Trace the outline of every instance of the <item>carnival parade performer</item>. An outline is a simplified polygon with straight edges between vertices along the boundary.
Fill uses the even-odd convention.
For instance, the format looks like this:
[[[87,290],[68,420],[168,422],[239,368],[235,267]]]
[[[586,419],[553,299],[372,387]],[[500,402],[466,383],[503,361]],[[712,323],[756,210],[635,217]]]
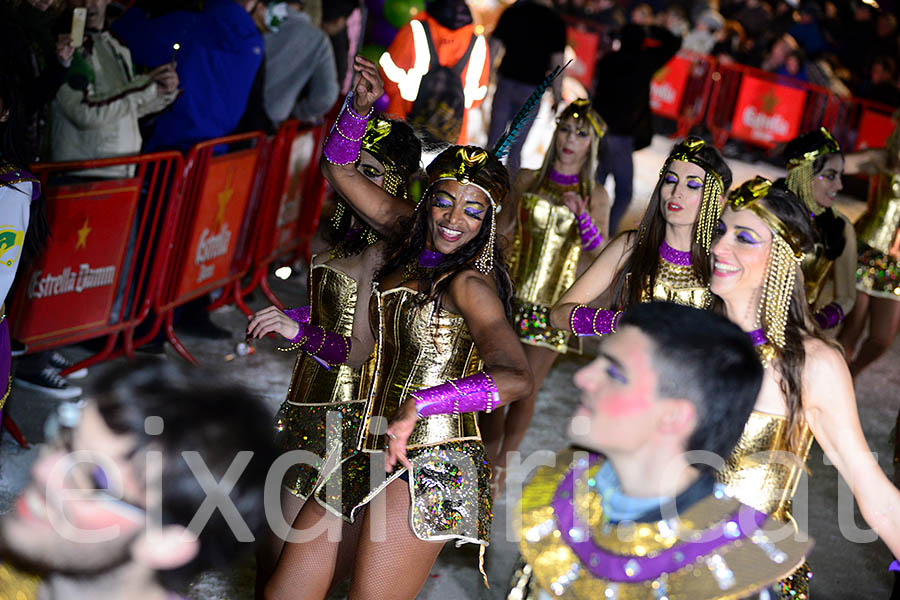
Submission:
[[[557,455],[555,465],[541,468],[522,491],[519,548],[523,559],[513,581],[508,600],[587,599],[619,598],[638,599],[683,598],[692,600],[770,598],[767,588],[801,564],[812,543],[780,534],[781,522],[725,494],[722,484],[715,482],[714,466],[691,460],[691,453],[703,452],[726,457],[737,442],[758,395],[764,374],[747,335],[723,316],[674,303],[651,302],[633,306],[624,313],[618,333],[602,339],[599,357],[574,375],[581,402],[569,426],[569,436],[582,450],[566,450]]]
[[[736,449],[719,475],[736,499],[785,521],[793,521],[790,505],[813,439],[817,440],[828,458],[849,484],[865,520],[885,542],[895,556],[900,556],[900,493],[885,476],[869,449],[860,425],[852,381],[841,352],[812,329],[800,264],[812,245],[813,233],[806,207],[792,192],[761,177],[744,183],[730,195],[713,250],[713,271],[710,290],[723,301],[727,315],[752,337],[765,367],[762,390]],[[806,567],[781,583],[782,598],[808,598],[808,571]]]
[[[858,241],[858,256],[856,272],[857,284],[856,302],[838,338],[849,361],[851,374],[855,379],[865,368],[887,352],[893,342],[900,324],[900,126],[896,125],[887,140],[883,163],[870,181],[869,205],[867,211],[856,223],[856,234]],[[900,123],[900,110],[893,115],[894,123]],[[868,333],[860,344],[860,339],[867,327]]]
[[[838,144],[827,129],[821,128],[796,138],[787,144],[784,155],[788,166],[787,187],[803,201],[813,221],[816,240],[812,251],[805,256],[802,265],[808,303],[817,323],[823,329],[835,329],[850,312],[856,299],[856,238],[852,223],[834,205],[837,193],[843,188],[841,178],[844,166],[844,157]]]
[[[557,357],[568,350],[569,333],[549,326],[550,308],[574,282],[581,257],[593,259],[599,254],[608,233],[609,198],[604,188],[593,183],[598,144],[607,126],[591,107],[589,99],[579,99],[567,106],[559,115],[552,143],[539,170],[520,169],[513,184],[509,200],[500,215],[498,225],[500,234],[510,242],[510,272],[515,286],[513,326],[523,344],[534,378],[534,392],[532,396],[509,406],[507,413],[497,411],[483,418],[485,439],[492,460],[495,490],[502,484],[507,452],[517,450],[532,418],[538,390]]]
[[[691,137],[674,146],[660,172],[660,176],[638,230],[625,232],[615,237],[592,264],[561,297],[551,310],[551,325],[582,336],[612,334],[621,311],[635,304],[652,300],[671,301],[700,308],[707,308],[712,300],[708,288],[710,268],[709,249],[719,216],[722,199],[731,184],[731,171],[719,152],[700,138]],[[609,307],[597,309],[585,306],[599,299]]]
[[[309,323],[343,335],[351,335],[356,306],[360,261],[352,259],[380,237],[342,201],[338,199],[335,212],[327,226],[326,239],[333,241],[331,251],[313,256],[309,277],[310,305],[282,311],[273,305],[254,314],[247,331],[256,338],[274,332],[290,340],[296,336],[302,323]],[[358,365],[343,364],[328,368],[307,353],[298,351],[287,398],[276,416],[277,443],[281,451],[306,450],[320,457],[326,455],[324,425],[329,411],[344,413],[358,408],[360,373]],[[364,177],[392,196],[408,201],[409,179],[419,167],[421,145],[410,126],[403,122],[374,116],[367,124],[356,168]],[[291,524],[311,492],[322,464],[296,465],[285,474],[281,503],[285,521]],[[278,561],[284,542],[282,537],[272,534],[259,548],[257,559],[258,595]]]
[[[363,361],[377,347],[373,369],[364,373],[362,400],[341,408],[339,424],[322,426],[326,452],[309,497],[293,524],[296,531],[322,533],[286,543],[275,572],[265,587],[265,598],[290,598],[301,588],[305,598],[324,598],[333,584],[341,580],[352,562],[351,597],[414,598],[446,540],[488,544],[492,514],[488,463],[475,416],[531,394],[532,383],[525,356],[507,319],[511,285],[496,238],[496,210],[510,188],[506,170],[495,156],[474,146],[450,146],[427,167],[428,186],[416,210],[374,185],[354,167],[370,108],[383,92],[375,64],[357,56],[358,81],[324,147],[322,170],[340,193],[377,232],[394,235],[392,241],[375,243],[354,259],[358,264],[356,312],[350,337],[306,322],[293,340],[303,351],[332,366]],[[403,576],[385,586],[384,574],[402,572]],[[339,542],[326,530],[342,530]],[[398,222],[397,215],[412,217]]]

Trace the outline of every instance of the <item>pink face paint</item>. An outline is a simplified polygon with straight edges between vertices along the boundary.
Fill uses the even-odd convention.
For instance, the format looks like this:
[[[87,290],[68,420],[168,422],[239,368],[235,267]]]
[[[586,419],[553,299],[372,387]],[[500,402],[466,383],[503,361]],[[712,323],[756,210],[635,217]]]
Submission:
[[[655,383],[645,352],[641,349],[635,348],[629,352],[627,364],[632,365],[628,386],[622,387],[619,383],[611,382],[612,390],[603,396],[597,406],[600,412],[613,418],[621,418],[646,412],[652,408]]]

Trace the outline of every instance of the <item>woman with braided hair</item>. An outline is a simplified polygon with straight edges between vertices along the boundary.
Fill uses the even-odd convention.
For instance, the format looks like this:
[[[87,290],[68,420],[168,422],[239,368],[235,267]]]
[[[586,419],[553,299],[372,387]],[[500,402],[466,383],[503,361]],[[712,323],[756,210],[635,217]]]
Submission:
[[[699,138],[690,137],[675,145],[660,171],[660,176],[638,230],[624,232],[612,239],[592,264],[560,298],[551,311],[551,326],[583,336],[612,334],[621,311],[634,304],[652,300],[672,301],[700,308],[709,307],[711,298],[708,287],[710,269],[709,248],[719,215],[722,198],[732,183],[731,171],[719,152]],[[611,308],[591,308],[585,305],[598,302]]]
[[[497,157],[475,146],[450,146],[427,167],[428,186],[416,209],[373,184],[354,167],[372,105],[383,92],[375,64],[357,56],[358,80],[324,146],[322,169],[332,184],[374,230],[386,237],[355,257],[338,259],[334,264],[357,282],[355,308],[349,331],[309,321],[282,333],[301,350],[333,368],[340,364],[361,365],[376,348],[372,368],[363,371],[359,398],[337,403],[323,397],[314,408],[322,416],[316,465],[300,464],[298,470],[314,468],[309,497],[292,524],[299,536],[286,542],[274,573],[264,587],[265,598],[291,598],[302,588],[304,598],[324,598],[332,586],[351,573],[350,597],[415,598],[446,539],[487,545],[492,517],[489,466],[474,413],[491,410],[530,395],[532,383],[525,356],[508,321],[511,285],[496,238],[495,213],[509,190],[508,174]],[[249,334],[256,336],[263,330],[251,324]],[[403,574],[386,584],[385,574]]]
[[[718,476],[739,501],[796,525],[791,515],[791,502],[813,439],[817,440],[826,455],[850,485],[864,518],[897,557],[900,551],[900,493],[884,475],[866,443],[858,416],[852,381],[840,350],[821,336],[809,312],[800,264],[815,239],[805,205],[789,190],[759,177],[744,183],[729,196],[712,250],[713,266],[710,290],[723,304],[727,316],[749,333],[765,366],[762,390],[737,448],[726,461]],[[782,599],[809,598],[807,565],[779,585]]]
[[[850,312],[855,301],[856,239],[852,223],[834,205],[837,193],[842,189],[841,178],[844,166],[844,157],[838,144],[827,129],[822,128],[800,136],[788,143],[784,153],[788,168],[787,186],[803,202],[813,221],[815,240],[813,248],[804,258],[802,265],[806,288],[807,299],[816,321],[822,329],[835,329]]]
[[[500,235],[512,241],[510,252],[510,271],[515,287],[512,323],[522,343],[534,376],[535,390],[531,397],[510,406],[507,412],[497,411],[483,418],[485,438],[494,467],[493,472],[495,490],[502,486],[505,470],[505,456],[518,448],[531,420],[538,390],[559,354],[580,350],[569,345],[569,333],[552,327],[549,323],[550,308],[574,282],[579,264],[598,255],[608,234],[609,198],[603,187],[595,184],[593,176],[599,142],[606,131],[606,124],[592,108],[589,99],[579,99],[568,105],[559,115],[552,143],[539,170],[522,169],[517,173],[507,205],[501,213],[498,224]]]

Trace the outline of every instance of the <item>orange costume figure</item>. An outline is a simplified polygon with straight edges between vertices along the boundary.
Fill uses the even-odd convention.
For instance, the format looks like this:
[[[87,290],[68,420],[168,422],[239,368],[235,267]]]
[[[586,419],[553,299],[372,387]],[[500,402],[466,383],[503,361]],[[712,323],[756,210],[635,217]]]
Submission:
[[[486,95],[490,71],[489,50],[484,36],[475,34],[475,28],[467,9],[463,17],[457,12],[448,18],[440,14],[442,8],[434,5],[454,4],[453,0],[437,0],[429,3],[427,10],[401,28],[388,49],[381,57],[379,64],[385,90],[390,100],[386,113],[402,118],[407,118],[418,95],[422,78],[438,65],[431,65],[431,56],[425,29],[429,30],[440,66],[452,68],[462,60],[471,46],[469,60],[460,74],[465,104],[461,131],[455,143],[464,145],[467,141],[468,110],[480,105]]]

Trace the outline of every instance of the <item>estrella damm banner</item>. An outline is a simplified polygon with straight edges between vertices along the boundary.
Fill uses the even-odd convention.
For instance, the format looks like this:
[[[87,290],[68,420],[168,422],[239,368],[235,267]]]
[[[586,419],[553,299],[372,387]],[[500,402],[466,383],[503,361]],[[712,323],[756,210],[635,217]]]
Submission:
[[[744,74],[741,82],[733,115],[731,135],[732,137],[766,147],[772,147],[781,142],[787,142],[798,135],[805,105],[807,93],[802,87],[792,87],[775,83]]]
[[[681,56],[675,56],[654,75],[651,81],[650,94],[650,103],[652,111],[656,114],[669,119],[677,120],[680,115],[682,102],[689,78],[692,66],[691,61]]]
[[[315,131],[307,131],[296,136],[291,144],[286,182],[279,204],[279,210],[276,225],[276,248],[285,245],[297,237],[297,224],[300,214],[300,208],[306,188],[310,166],[315,148]]]
[[[133,227],[141,186],[139,177],[78,184],[47,187],[45,191],[46,209],[50,233],[46,249],[27,271],[20,274],[18,288],[14,303],[11,335],[28,345],[49,338],[70,334],[108,324],[123,268],[129,236]],[[0,246],[5,234],[0,232]]]
[[[237,243],[252,191],[259,151],[251,149],[211,158],[196,198],[196,212],[187,233],[188,241],[176,294],[177,298],[218,288],[229,275]]]

